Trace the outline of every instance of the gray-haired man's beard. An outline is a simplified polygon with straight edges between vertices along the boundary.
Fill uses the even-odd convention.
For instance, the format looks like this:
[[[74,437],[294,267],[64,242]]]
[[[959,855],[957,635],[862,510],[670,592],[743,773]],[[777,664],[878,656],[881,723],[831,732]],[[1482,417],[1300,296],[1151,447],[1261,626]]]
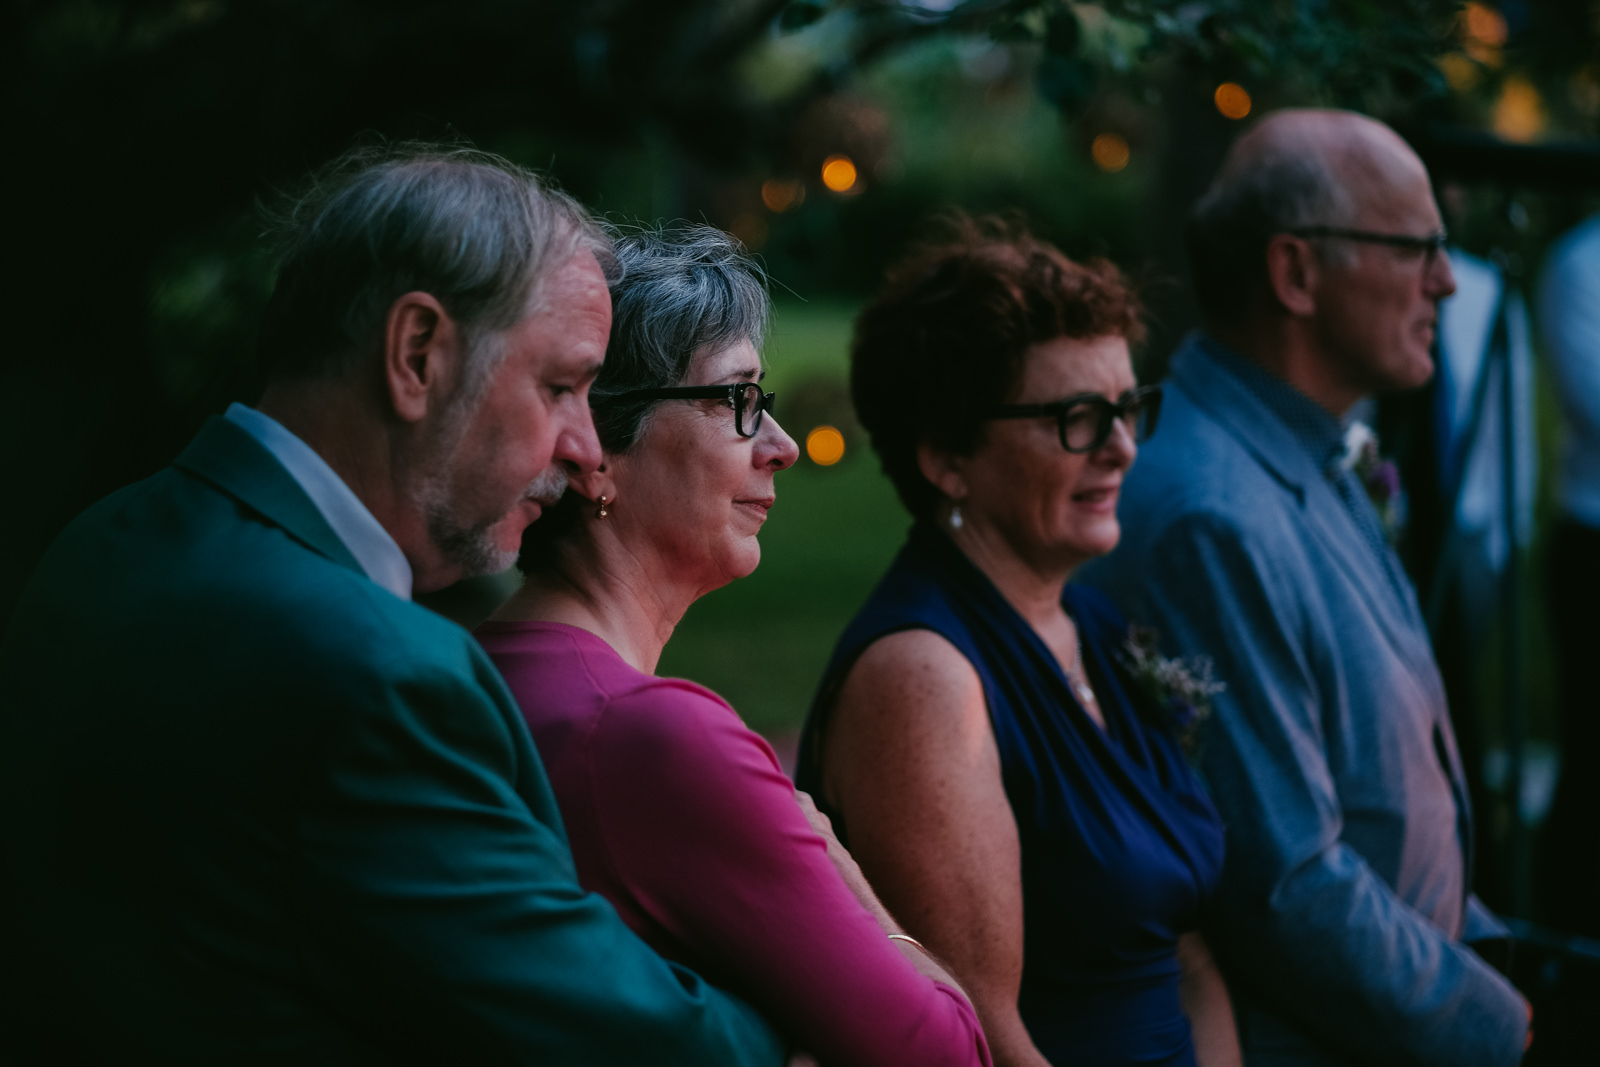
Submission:
[[[568,485],[568,475],[560,465],[553,465],[530,482],[521,497],[501,514],[473,524],[462,524],[448,496],[438,491],[444,488],[443,483],[433,483],[422,502],[429,536],[434,545],[445,559],[459,568],[463,577],[501,573],[511,567],[517,559],[518,549],[501,549],[495,541],[494,530],[516,506],[529,497],[547,508],[560,501]]]

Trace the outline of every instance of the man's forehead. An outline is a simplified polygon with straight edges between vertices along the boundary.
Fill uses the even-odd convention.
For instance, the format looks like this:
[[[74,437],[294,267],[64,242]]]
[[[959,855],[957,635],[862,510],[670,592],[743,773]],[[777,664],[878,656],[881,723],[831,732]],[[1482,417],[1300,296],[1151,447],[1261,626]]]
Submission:
[[[531,314],[595,313],[603,306],[605,313],[610,314],[611,302],[605,276],[595,255],[587,249],[579,248],[561,262],[546,267],[534,288]]]
[[[567,379],[592,378],[600,366],[609,337],[611,321],[611,299],[605,280],[594,254],[582,249],[562,263],[547,269],[536,288],[530,312],[516,330],[524,339],[528,356],[537,360],[540,373]]]
[[[1377,170],[1359,171],[1351,175],[1346,184],[1356,216],[1355,222],[1364,226],[1381,224],[1399,226],[1411,230],[1423,229],[1431,232],[1439,228],[1441,218],[1426,171],[1418,163],[1417,170],[1406,172]]]
[[[1426,186],[1428,181],[1426,168],[1409,144],[1386,128],[1380,128],[1382,136],[1374,135],[1375,131],[1331,146],[1327,156],[1329,165],[1343,180],[1375,188],[1410,186],[1419,183]]]

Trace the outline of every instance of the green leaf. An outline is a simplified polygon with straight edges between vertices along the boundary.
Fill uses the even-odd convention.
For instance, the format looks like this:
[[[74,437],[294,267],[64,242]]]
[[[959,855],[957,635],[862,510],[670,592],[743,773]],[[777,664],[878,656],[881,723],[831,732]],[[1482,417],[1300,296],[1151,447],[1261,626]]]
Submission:
[[[827,4],[818,0],[792,0],[778,16],[777,24],[780,31],[786,33],[798,31],[814,24],[827,14]]]

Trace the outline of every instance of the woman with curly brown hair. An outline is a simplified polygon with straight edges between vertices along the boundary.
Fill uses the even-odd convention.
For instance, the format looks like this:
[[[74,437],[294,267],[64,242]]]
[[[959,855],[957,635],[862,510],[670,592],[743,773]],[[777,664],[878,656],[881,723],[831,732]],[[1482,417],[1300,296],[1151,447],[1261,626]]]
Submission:
[[[1018,228],[961,219],[948,240],[918,249],[892,271],[885,289],[857,321],[852,353],[852,391],[857,414],[915,524],[904,549],[838,644],[802,740],[799,784],[813,793],[888,908],[962,980],[980,1014],[997,1065],[1237,1064],[1238,1050],[1227,992],[1197,931],[1199,914],[1220,873],[1223,841],[1218,817],[1188,765],[1168,699],[1145,690],[1121,647],[1129,630],[1113,606],[1096,591],[1067,584],[1074,567],[1116,546],[1118,486],[1159,414],[1160,390],[1136,384],[1128,347],[1143,338],[1139,301],[1116,267],[1102,259],[1079,264]]]

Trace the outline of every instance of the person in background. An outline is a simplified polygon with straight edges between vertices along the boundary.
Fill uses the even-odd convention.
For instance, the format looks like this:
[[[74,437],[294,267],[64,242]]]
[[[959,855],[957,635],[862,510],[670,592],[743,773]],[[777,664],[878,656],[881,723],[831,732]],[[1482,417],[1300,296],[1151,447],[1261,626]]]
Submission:
[[[1515,989],[1469,946],[1506,935],[1471,893],[1471,810],[1443,689],[1418,604],[1374,504],[1393,489],[1372,448],[1347,440],[1341,419],[1368,394],[1414,388],[1429,380],[1438,302],[1455,288],[1427,169],[1399,136],[1374,119],[1339,111],[1281,111],[1268,116],[1237,139],[1192,217],[1188,243],[1205,329],[1187,340],[1172,362],[1162,431],[1124,484],[1121,545],[1082,575],[1184,652],[1210,654],[1224,684],[1203,742],[1202,768],[1229,837],[1223,878],[1204,925],[1230,986],[1246,1061],[1254,1065],[1416,1065],[1506,1067],[1519,1061],[1528,1039],[1529,1010]]]
[[[261,333],[264,395],[209,421],[171,467],[99,502],[62,533],[31,579],[0,648],[0,936],[6,1063],[777,1065],[784,1056],[780,1039],[750,1007],[659,957],[579,882],[547,775],[502,680],[469,634],[412,601],[412,595],[511,565],[525,527],[601,461],[586,398],[608,341],[610,241],[575,202],[501,159],[465,150],[406,146],[350,154],[323,173],[288,211],[285,252]]]
[[[1128,626],[1105,596],[1067,581],[1076,567],[1116,546],[1119,487],[1160,410],[1160,389],[1137,386],[1129,346],[1143,338],[1139,302],[1114,265],[1098,260],[1079,265],[1019,228],[958,218],[949,237],[917,249],[891,270],[887,285],[857,321],[851,356],[851,389],[857,414],[915,526],[890,569],[839,641],[802,735],[798,781],[814,794],[887,906],[950,967],[971,992],[998,1062],[1008,1067],[1239,1064],[1228,994],[1197,927],[1222,865],[1222,826],[1186,760],[1169,696],[1147,689],[1127,655]]]
[[[1549,251],[1542,274],[1536,312],[1565,425],[1557,493],[1561,514],[1551,534],[1547,564],[1547,591],[1559,694],[1560,751],[1566,764],[1539,844],[1538,903],[1543,920],[1570,932],[1600,939],[1600,850],[1595,843],[1595,827],[1600,818],[1600,777],[1591,772],[1588,760],[1600,749],[1600,726],[1587,669],[1593,650],[1600,645],[1600,435],[1600,217],[1592,218],[1565,234]]]
[[[581,883],[609,899],[632,927],[661,953],[715,979],[755,1004],[791,1041],[829,1065],[948,1067],[988,1064],[988,1050],[972,1007],[948,973],[893,921],[805,797],[799,800],[771,750],[719,696],[695,684],[654,675],[663,646],[694,600],[754,570],[761,557],[758,535],[775,500],[774,475],[795,462],[799,449],[771,415],[773,397],[759,386],[768,300],[759,272],[732,238],[702,227],[628,235],[616,245],[622,278],[613,287],[615,314],[605,365],[590,394],[604,456],[598,470],[575,476],[563,501],[525,536],[521,561],[527,584],[476,634],[512,688],[547,766],[570,836]],[[759,673],[761,648],[728,649]]]

